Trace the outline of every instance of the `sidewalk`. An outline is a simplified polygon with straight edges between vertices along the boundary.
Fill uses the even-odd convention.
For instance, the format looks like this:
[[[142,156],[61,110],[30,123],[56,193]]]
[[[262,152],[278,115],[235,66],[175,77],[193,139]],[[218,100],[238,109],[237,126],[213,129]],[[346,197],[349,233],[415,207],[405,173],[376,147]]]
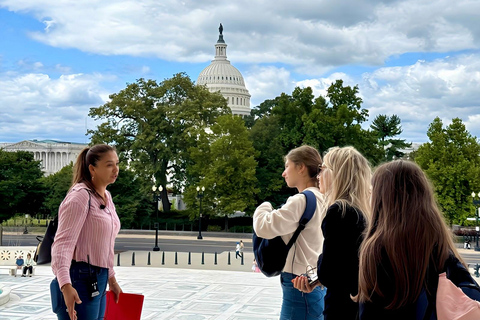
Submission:
[[[121,266],[117,266],[117,255],[115,259],[115,268],[117,279],[123,291],[131,293],[142,293],[145,297],[142,319],[147,320],[155,319],[202,320],[266,320],[279,318],[282,295],[279,277],[267,278],[262,273],[253,273],[251,269],[253,258],[253,252],[245,252],[244,265],[232,254],[228,265],[228,251],[217,255],[217,264],[215,265],[214,254],[204,254],[204,264],[201,264],[201,253],[192,253],[189,266],[188,261],[188,253],[177,253],[177,264],[175,264],[175,252],[165,252],[165,264],[161,264],[163,252],[150,252],[150,266],[148,266],[148,251],[135,251],[135,266],[131,266],[132,252],[128,251],[120,254]],[[0,274],[0,284],[12,288],[12,298],[8,303],[0,307],[0,320],[25,320],[29,319],[48,320],[57,320],[51,310],[49,285],[54,276],[49,266],[36,266],[36,276],[29,278],[16,277]],[[472,250],[459,249],[461,254],[480,254]],[[479,278],[473,277],[479,282]]]
[[[279,319],[281,299],[282,294],[278,277],[268,278],[259,273],[216,270],[203,270],[172,268],[151,268],[134,266],[136,267],[115,267],[117,279],[123,291],[133,293],[143,293],[145,297],[142,319],[211,319],[222,320]],[[0,307],[0,320],[22,320],[31,319],[46,320],[53,320],[57,317],[51,312],[49,285],[53,277],[50,266],[37,266],[36,275],[30,278],[14,277],[0,274],[0,284],[13,288],[12,292],[15,296],[5,305]]]

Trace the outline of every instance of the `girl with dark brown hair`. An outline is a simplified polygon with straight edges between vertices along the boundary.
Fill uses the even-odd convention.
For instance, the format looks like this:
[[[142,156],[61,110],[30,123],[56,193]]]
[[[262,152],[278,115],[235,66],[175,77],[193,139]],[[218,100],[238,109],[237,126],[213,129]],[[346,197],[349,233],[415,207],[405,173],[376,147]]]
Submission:
[[[59,208],[58,217],[58,228],[52,248],[52,270],[56,277],[51,283],[52,309],[59,320],[98,320],[103,319],[105,311],[107,286],[114,294],[117,302],[122,291],[116,280],[113,268],[114,262],[114,249],[115,239],[120,227],[120,222],[110,193],[106,190],[107,186],[115,182],[119,173],[119,160],[114,148],[104,144],[100,144],[84,149],[79,155],[74,166],[72,186]]]
[[[462,267],[463,262],[454,244],[452,236],[435,201],[432,188],[425,174],[416,163],[408,161],[394,161],[379,166],[373,177],[372,202],[372,219],[360,252],[359,290],[358,299],[360,303],[360,319],[435,319],[435,304],[429,303],[430,296],[434,301],[439,272],[443,272],[453,266],[456,274],[451,276],[471,278],[467,270]]]

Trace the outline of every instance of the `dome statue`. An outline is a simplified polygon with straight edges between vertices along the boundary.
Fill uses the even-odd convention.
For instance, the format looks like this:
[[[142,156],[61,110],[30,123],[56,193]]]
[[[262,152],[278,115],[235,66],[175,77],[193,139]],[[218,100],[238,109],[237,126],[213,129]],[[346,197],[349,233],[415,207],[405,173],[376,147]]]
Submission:
[[[215,92],[219,91],[228,101],[228,105],[232,111],[233,114],[243,116],[250,115],[250,95],[248,90],[245,85],[243,77],[239,70],[234,67],[227,58],[226,53],[227,44],[225,42],[223,38],[223,27],[220,23],[219,32],[219,38],[215,46],[216,54],[210,65],[203,70],[198,77],[197,81],[197,85],[206,85],[210,92]]]

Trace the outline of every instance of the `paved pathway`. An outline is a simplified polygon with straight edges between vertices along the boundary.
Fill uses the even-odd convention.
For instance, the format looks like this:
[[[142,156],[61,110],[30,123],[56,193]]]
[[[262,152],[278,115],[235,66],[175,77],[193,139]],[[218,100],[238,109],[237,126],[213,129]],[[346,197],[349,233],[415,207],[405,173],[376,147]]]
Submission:
[[[190,319],[194,320],[213,319],[224,320],[245,319],[278,319],[280,310],[281,298],[281,290],[278,277],[274,278],[267,278],[259,273],[236,271],[188,269],[176,268],[164,268],[132,266],[128,267],[115,267],[118,281],[125,292],[142,293],[145,297],[142,319]],[[53,275],[49,266],[36,266],[36,276],[30,278],[14,277],[6,275],[0,275],[0,284],[13,288],[12,292],[15,296],[5,305],[0,307],[0,319],[5,320],[35,319],[42,320],[52,320],[57,319],[50,309],[50,300],[49,285]]]
[[[204,264],[201,263],[201,254],[192,254],[188,265],[188,253],[178,253],[176,265],[174,252],[165,252],[165,264],[162,264],[163,251],[151,253],[151,265],[148,267],[148,252],[135,252],[135,266],[131,266],[132,252],[121,253],[121,266],[115,266],[118,281],[125,292],[145,294],[145,298],[142,319],[165,319],[202,320],[206,319],[225,320],[278,319],[280,313],[281,293],[279,278],[267,278],[261,274],[251,272],[253,256],[252,252],[246,252],[243,266],[240,259],[236,259],[233,251],[228,265],[228,252],[217,255],[217,265],[213,254],[204,254]],[[0,273],[0,284],[12,288],[13,297],[6,305],[0,306],[0,320],[53,320],[57,317],[51,312],[49,285],[53,277],[50,266],[36,266],[36,276],[29,278],[13,277]],[[462,253],[470,253],[475,251],[460,249]]]

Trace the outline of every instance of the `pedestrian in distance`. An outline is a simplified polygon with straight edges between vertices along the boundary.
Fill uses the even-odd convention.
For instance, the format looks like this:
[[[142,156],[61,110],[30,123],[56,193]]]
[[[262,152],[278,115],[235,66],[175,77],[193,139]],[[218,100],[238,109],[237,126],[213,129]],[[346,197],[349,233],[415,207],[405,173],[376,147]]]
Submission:
[[[320,227],[324,212],[324,198],[319,189],[317,179],[318,169],[322,162],[321,156],[315,148],[308,146],[302,146],[290,151],[285,158],[285,169],[282,174],[288,187],[295,188],[300,192],[307,190],[314,194],[316,201],[316,209],[311,220],[307,223],[305,228],[300,234],[288,254],[284,268],[280,276],[280,280],[283,293],[282,305],[280,319],[300,319],[304,320],[323,319],[323,300],[326,290],[321,287],[316,287],[311,293],[303,293],[294,288],[291,280],[304,273],[316,263],[318,256],[322,251],[323,237]],[[253,226],[256,234],[261,238],[270,239],[281,236],[284,242],[288,243],[298,226],[306,207],[306,197],[302,194],[297,194],[288,198],[285,204],[278,209],[274,209],[270,202],[265,202],[255,209],[253,220]]]
[[[239,249],[241,257],[243,258],[244,254],[244,244],[242,240],[240,240],[240,251]]]
[[[22,269],[24,265],[24,260],[22,255],[19,255],[16,260],[15,265],[16,263],[15,275],[14,273],[15,278],[17,276],[17,272],[18,270],[22,270]]]
[[[120,224],[110,192],[106,190],[107,186],[115,182],[119,173],[119,161],[116,151],[110,146],[102,144],[83,149],[75,162],[72,186],[60,206],[58,214],[58,228],[52,248],[52,270],[56,277],[52,282],[50,286],[52,300],[52,308],[59,320],[84,320],[103,319],[105,311],[107,285],[114,294],[117,302],[122,291],[116,280],[113,267],[114,263],[114,245],[116,236],[120,228]]]
[[[379,166],[375,171],[372,182],[372,218],[360,252],[359,289],[358,298],[360,305],[359,320],[380,319],[437,319],[435,303],[436,299],[436,289],[439,282],[439,274],[449,269],[447,275],[448,279],[458,279],[476,285],[458,252],[451,233],[435,200],[433,189],[425,174],[418,165],[411,161],[397,160]]]
[[[314,286],[310,286],[305,275],[294,279],[294,287],[303,292],[310,292],[314,287],[323,285],[327,287],[324,312],[325,320],[355,320],[358,313],[358,304],[352,300],[351,296],[357,295],[358,287],[359,251],[370,212],[371,167],[366,158],[353,147],[346,147],[340,148],[336,147],[330,149],[324,157],[324,161],[318,176],[320,191],[325,195],[325,199],[328,209],[322,222],[321,227],[324,238],[322,253],[318,256],[317,269],[318,283]]]
[[[258,272],[256,273],[260,272],[260,270],[256,261],[256,259],[253,259],[252,267],[252,271],[254,272]]]
[[[241,257],[240,250],[240,244],[238,241],[236,244],[236,249],[235,247],[236,254],[235,258],[238,259],[238,257]]]
[[[29,273],[29,277],[32,277],[33,269],[33,265],[34,267],[35,263],[32,258],[30,253],[28,253],[24,263],[22,275],[22,277],[26,277],[27,273],[27,270]]]

